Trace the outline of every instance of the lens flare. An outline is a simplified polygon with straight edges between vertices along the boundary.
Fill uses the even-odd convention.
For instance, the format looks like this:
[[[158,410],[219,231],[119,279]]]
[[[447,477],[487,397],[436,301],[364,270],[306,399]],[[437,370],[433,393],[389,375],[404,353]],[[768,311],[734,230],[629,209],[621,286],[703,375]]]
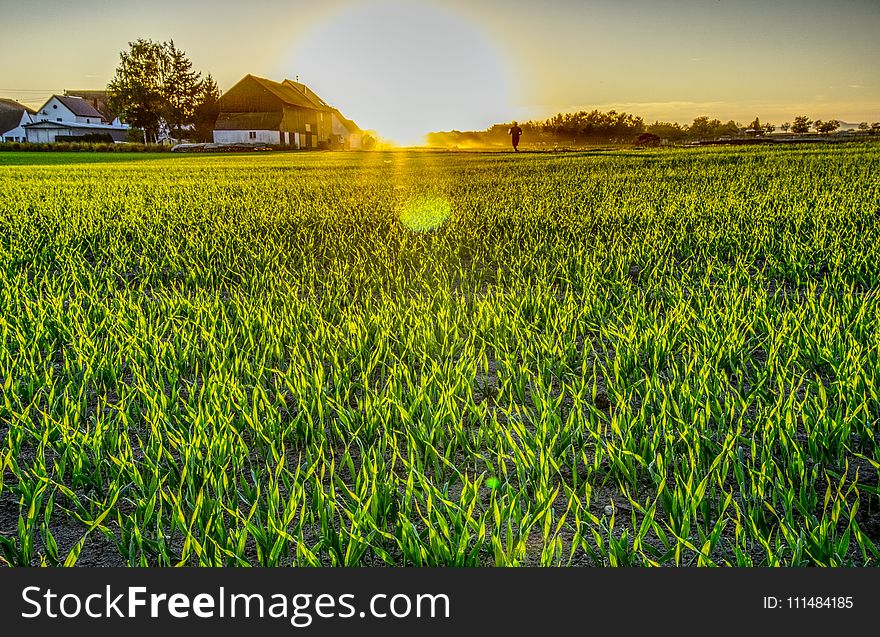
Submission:
[[[421,233],[436,229],[444,223],[451,213],[451,207],[448,201],[439,196],[419,196],[407,200],[400,213],[400,220],[402,224],[412,231]]]

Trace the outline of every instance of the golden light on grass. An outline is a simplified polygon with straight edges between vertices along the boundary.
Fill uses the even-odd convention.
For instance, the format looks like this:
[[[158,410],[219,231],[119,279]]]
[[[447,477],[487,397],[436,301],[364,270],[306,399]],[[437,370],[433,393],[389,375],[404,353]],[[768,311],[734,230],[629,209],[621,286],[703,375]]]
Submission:
[[[424,195],[411,198],[405,202],[400,213],[400,220],[403,225],[412,231],[421,233],[430,231],[442,226],[451,213],[451,207],[448,201],[441,197],[432,195]]]

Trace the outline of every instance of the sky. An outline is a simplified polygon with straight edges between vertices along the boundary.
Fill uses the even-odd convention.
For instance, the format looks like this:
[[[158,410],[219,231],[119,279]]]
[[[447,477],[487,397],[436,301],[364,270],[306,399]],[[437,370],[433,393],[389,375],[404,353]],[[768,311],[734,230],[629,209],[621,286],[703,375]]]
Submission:
[[[226,0],[200,1],[178,0],[43,0],[39,4],[3,2],[3,33],[0,42],[0,94],[37,108],[54,92],[105,87],[127,43],[140,37],[161,41],[171,39],[191,57],[197,70],[212,74],[223,91],[249,73],[277,80],[297,77],[358,124],[404,142],[414,142],[427,131],[483,129],[496,122],[544,118],[559,112],[616,108],[653,120],[688,122],[701,115],[747,123],[755,117],[779,124],[799,115],[850,122],[880,121],[880,4],[879,0],[540,0]]]

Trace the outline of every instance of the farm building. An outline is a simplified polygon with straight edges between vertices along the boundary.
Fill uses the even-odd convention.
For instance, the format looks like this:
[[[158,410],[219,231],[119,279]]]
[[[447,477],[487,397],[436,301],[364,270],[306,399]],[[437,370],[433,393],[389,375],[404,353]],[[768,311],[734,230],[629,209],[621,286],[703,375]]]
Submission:
[[[97,136],[108,136],[114,141],[125,141],[128,130],[126,125],[108,123],[102,114],[88,101],[79,97],[53,95],[32,117],[33,121],[24,126],[28,142],[37,143],[52,143],[58,141],[69,141]]]
[[[331,146],[356,149],[361,147],[363,133],[353,121],[345,118],[339,110],[332,107],[328,104],[303,83],[288,80],[284,80],[283,84],[292,87],[304,95],[319,109],[329,109],[331,118]]]
[[[22,142],[26,141],[26,132],[23,126],[32,122],[32,117],[35,113],[33,110],[11,99],[0,98],[0,142]]]
[[[121,121],[117,116],[110,108],[108,103],[109,101],[108,92],[105,90],[64,90],[64,97],[77,97],[85,100],[100,113],[104,121],[116,125],[122,125]]]
[[[359,149],[363,147],[363,131],[352,121],[343,116],[335,107],[332,112],[332,129],[333,135],[338,136],[344,149]]]
[[[219,103],[220,113],[214,128],[213,138],[216,143],[255,142],[307,149],[322,147],[352,147],[352,135],[356,136],[358,145],[360,132],[352,121],[348,127],[336,123],[345,119],[304,84],[288,80],[279,83],[252,75],[248,75],[221,96]],[[353,129],[357,129],[356,133],[349,132]]]

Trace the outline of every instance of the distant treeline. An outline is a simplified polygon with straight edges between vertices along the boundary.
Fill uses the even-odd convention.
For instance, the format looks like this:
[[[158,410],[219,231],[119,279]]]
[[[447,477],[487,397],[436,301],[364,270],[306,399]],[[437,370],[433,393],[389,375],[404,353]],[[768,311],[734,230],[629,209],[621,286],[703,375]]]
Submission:
[[[748,133],[762,134],[774,132],[777,128],[771,124],[762,124],[757,117],[746,126],[732,120],[725,122],[705,116],[695,118],[690,125],[657,121],[649,125],[639,116],[613,110],[606,112],[594,110],[571,113],[561,113],[542,121],[529,121],[519,124],[523,131],[523,142],[542,144],[577,144],[631,142],[646,134],[671,142],[711,139]],[[495,124],[485,131],[455,131],[429,133],[426,137],[427,145],[445,147],[456,146],[462,148],[509,145],[508,124]],[[794,117],[794,124],[785,123],[780,127],[784,132],[806,133],[811,125],[820,133],[834,132],[839,124],[836,120],[814,122],[804,116]],[[880,132],[880,124],[868,125],[864,123],[859,127],[870,134]]]

